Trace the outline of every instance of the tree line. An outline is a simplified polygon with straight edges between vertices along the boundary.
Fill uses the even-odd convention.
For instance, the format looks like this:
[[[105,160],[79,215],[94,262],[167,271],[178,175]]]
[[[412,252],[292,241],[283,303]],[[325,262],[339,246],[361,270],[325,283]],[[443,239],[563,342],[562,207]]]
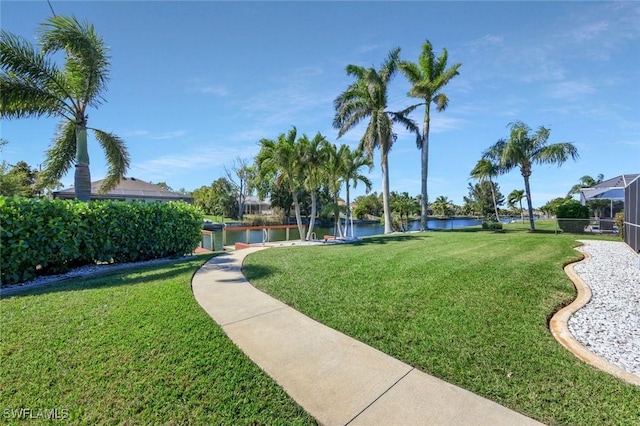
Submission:
[[[386,234],[394,230],[393,211],[400,215],[399,229],[419,203],[420,230],[426,229],[429,201],[428,194],[429,136],[432,107],[437,111],[445,111],[450,101],[442,89],[459,74],[460,62],[449,66],[447,49],[437,57],[428,39],[423,45],[416,62],[400,59],[400,47],[391,50],[378,69],[350,64],[346,66],[346,74],[354,80],[334,101],[335,113],[332,124],[338,131],[338,139],[362,123],[366,125],[358,147],[353,151],[346,145],[336,146],[319,133],[310,138],[305,134],[299,136],[295,126],[273,139],[264,138],[259,141],[260,151],[253,164],[234,162],[233,173],[193,192],[194,197],[205,211],[228,212],[235,209],[242,216],[245,198],[254,190],[260,197],[271,196],[273,204],[290,197],[302,236],[300,195],[304,193],[309,198],[310,214],[309,238],[318,209],[318,196],[326,193],[331,200],[322,208],[331,210],[339,230],[340,209],[338,195],[346,184],[346,205],[350,204],[350,185],[361,181],[370,189],[370,182],[361,172],[362,166],[371,169],[375,150],[379,150],[382,181],[382,213]],[[48,151],[39,178],[44,186],[53,185],[73,166],[76,197],[80,200],[89,200],[91,184],[87,146],[87,131],[91,130],[104,151],[109,169],[100,191],[112,189],[124,175],[130,164],[130,158],[124,141],[115,134],[89,127],[87,109],[101,105],[109,76],[110,64],[109,49],[90,23],[78,21],[75,17],[53,16],[40,26],[37,32],[37,45],[3,30],[0,34],[0,111],[6,119],[48,116],[61,118],[52,146]],[[548,144],[550,130],[541,126],[534,132],[524,123],[517,121],[509,125],[509,138],[500,140],[486,150],[470,175],[478,184],[469,186],[469,196],[464,198],[467,208],[488,216],[487,207],[482,203],[490,191],[495,220],[499,220],[499,205],[504,202],[493,179],[518,167],[524,179],[524,193],[511,193],[509,199],[512,203],[526,201],[531,230],[535,229],[531,199],[530,178],[533,164],[561,164],[569,158],[578,159],[577,149],[570,143]],[[390,191],[388,155],[398,137],[393,125],[399,125],[415,136],[416,147],[421,151],[421,194],[415,199]],[[397,112],[388,109],[388,90],[390,82],[399,70],[411,85],[407,96],[418,101]],[[448,200],[439,197],[432,204],[433,211],[449,213]],[[424,106],[422,129],[409,115]],[[64,56],[64,66],[59,66],[53,58],[57,53]],[[352,213],[346,208],[347,217]]]

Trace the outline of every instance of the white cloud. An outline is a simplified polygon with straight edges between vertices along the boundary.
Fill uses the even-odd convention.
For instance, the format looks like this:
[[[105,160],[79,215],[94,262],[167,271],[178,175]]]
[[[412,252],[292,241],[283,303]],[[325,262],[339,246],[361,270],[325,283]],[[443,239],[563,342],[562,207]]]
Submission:
[[[464,127],[468,122],[466,119],[462,119],[442,116],[437,114],[431,116],[430,125],[430,133],[443,133],[448,131],[457,130]]]
[[[206,85],[208,86],[203,86],[198,89],[201,93],[205,94],[209,94],[221,97],[227,96],[229,94],[229,90],[226,87],[218,85]]]
[[[606,21],[600,21],[586,24],[573,29],[571,32],[572,35],[576,41],[580,42],[593,39],[599,36],[609,28],[609,23]]]
[[[379,44],[365,44],[358,47],[357,50],[358,53],[365,53],[377,50],[383,47],[383,45]]]
[[[591,83],[584,81],[566,81],[555,83],[550,86],[550,95],[555,98],[565,99],[573,99],[580,96],[592,94],[597,91],[595,87]]]
[[[138,163],[134,162],[131,167],[130,175],[137,176],[144,176],[149,180],[155,181],[162,180],[167,180],[171,177],[185,173],[209,173],[214,169],[230,164],[233,159],[238,157],[245,158],[253,158],[257,152],[257,147],[244,146],[240,148],[236,146],[231,147],[227,146],[209,144],[207,148],[200,147],[186,152],[181,151],[174,154],[167,154]]]
[[[188,133],[186,130],[168,131],[170,132],[157,133],[146,130],[132,130],[130,131],[126,131],[122,134],[124,138],[136,138],[136,137],[154,140],[164,140],[180,138]]]
[[[482,48],[489,47],[501,46],[504,41],[503,37],[489,34],[488,34],[480,38],[473,40],[467,43],[467,45],[472,51],[476,51]]]

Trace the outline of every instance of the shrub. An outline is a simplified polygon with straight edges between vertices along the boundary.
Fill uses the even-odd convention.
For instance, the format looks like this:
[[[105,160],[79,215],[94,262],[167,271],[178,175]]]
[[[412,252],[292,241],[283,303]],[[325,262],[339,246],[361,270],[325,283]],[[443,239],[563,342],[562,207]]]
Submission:
[[[482,229],[489,230],[501,230],[503,227],[501,222],[491,220],[487,220],[482,223]]]
[[[1,273],[2,283],[14,283],[24,281],[34,277],[38,274],[65,272],[70,266],[70,261],[79,256],[79,248],[76,241],[78,230],[78,223],[73,212],[74,203],[55,200],[15,197],[0,197],[0,245],[2,252]]]
[[[2,249],[1,284],[10,284],[28,280],[39,274],[51,274],[65,272],[71,267],[98,262],[126,262],[146,260],[190,253],[199,243],[201,238],[202,214],[196,207],[185,203],[155,203],[108,201],[98,201],[84,203],[68,200],[29,199],[17,197],[0,197],[0,245]]]
[[[562,231],[572,233],[580,233],[584,232],[585,227],[589,225],[589,208],[582,205],[579,201],[573,200],[569,200],[557,207],[556,214],[558,225]]]
[[[618,229],[619,235],[623,240],[624,238],[624,211],[621,211],[615,214],[615,225],[616,225]]]

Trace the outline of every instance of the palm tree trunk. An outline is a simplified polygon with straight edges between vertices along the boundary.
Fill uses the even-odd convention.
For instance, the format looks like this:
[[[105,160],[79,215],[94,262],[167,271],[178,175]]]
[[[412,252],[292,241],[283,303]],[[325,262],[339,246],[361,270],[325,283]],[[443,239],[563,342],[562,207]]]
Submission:
[[[76,125],[76,167],[74,177],[74,184],[76,199],[83,201],[89,201],[91,197],[91,179],[89,165],[89,158],[87,146],[87,131],[84,123],[81,122]]]
[[[523,224],[524,222],[524,213],[523,211],[521,199],[520,198],[519,202],[521,214],[521,220]]]
[[[315,224],[316,213],[317,207],[317,200],[316,192],[315,190],[311,190],[311,215],[309,224],[309,228],[307,232],[306,240],[310,240],[312,235]]]
[[[238,200],[238,218],[241,220],[243,218],[244,208],[244,204],[245,202],[243,182],[244,181],[240,180],[240,184]]]
[[[299,231],[300,239],[303,240],[304,238],[304,231],[301,218],[301,213],[300,206],[298,200],[297,192],[293,188],[292,190],[292,196],[293,200],[296,219],[297,225]]]
[[[351,218],[350,197],[350,187],[348,179],[346,182],[346,208],[347,210],[345,224],[345,231],[344,236],[346,237],[348,236],[349,222]],[[353,239],[353,225],[351,229],[351,235]]]
[[[523,175],[525,186],[525,190],[527,199],[528,211],[529,215],[530,229],[531,231],[535,231],[535,227],[533,215],[533,211],[530,193],[530,191],[529,176],[524,174]]]
[[[390,199],[389,188],[388,158],[386,153],[381,153],[382,161],[381,165],[382,173],[382,183],[383,201],[384,223],[384,233],[389,234],[393,232],[392,224],[391,219],[391,213],[389,199]]]
[[[421,183],[421,213],[420,230],[423,231],[427,230],[428,202],[427,180],[428,174],[429,144],[429,105],[427,102],[423,127],[423,131],[421,153],[421,166],[422,170]]]
[[[493,182],[489,179],[492,195],[495,213],[496,217],[496,221],[498,222],[500,221],[498,211],[495,194]]]

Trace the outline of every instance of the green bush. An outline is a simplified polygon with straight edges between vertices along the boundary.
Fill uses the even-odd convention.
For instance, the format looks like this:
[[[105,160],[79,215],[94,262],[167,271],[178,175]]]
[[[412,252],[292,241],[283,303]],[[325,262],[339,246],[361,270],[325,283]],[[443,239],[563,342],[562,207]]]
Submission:
[[[488,221],[484,221],[482,224],[482,229],[489,230],[501,230],[503,227],[501,222],[489,220]]]
[[[77,244],[78,223],[73,211],[74,207],[73,203],[56,200],[26,198],[16,197],[0,197],[0,225],[1,271],[2,283],[14,283],[24,281],[34,277],[38,274],[55,273],[65,272],[70,266],[69,261],[79,256],[79,248]]]
[[[202,213],[194,206],[183,203],[157,203],[102,201],[87,203],[65,200],[30,199],[0,197],[0,242],[2,249],[2,284],[21,282],[32,278],[39,274],[53,274],[67,271],[71,267],[100,262],[133,262],[190,253],[199,244],[201,237]]]
[[[579,201],[573,200],[569,200],[557,207],[556,216],[558,221],[558,225],[562,231],[572,233],[583,233],[585,228],[589,225],[589,208],[582,205]]]
[[[615,225],[617,226],[619,235],[624,241],[624,211],[621,211],[615,214]]]

